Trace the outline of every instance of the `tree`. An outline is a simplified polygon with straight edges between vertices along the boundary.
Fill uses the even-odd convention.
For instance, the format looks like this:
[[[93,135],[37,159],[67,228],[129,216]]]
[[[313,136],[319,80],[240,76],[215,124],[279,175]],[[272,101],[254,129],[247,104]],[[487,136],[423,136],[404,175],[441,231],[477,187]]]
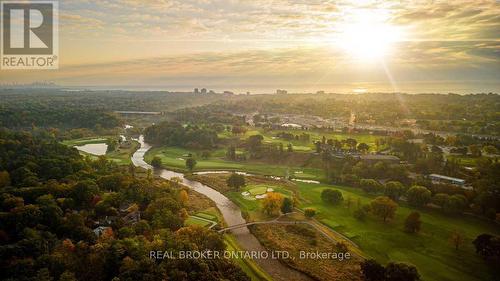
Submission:
[[[442,193],[438,193],[434,195],[431,201],[432,201],[432,203],[441,207],[443,207],[448,201],[450,196],[448,194]]]
[[[10,185],[11,183],[10,176],[8,172],[6,171],[0,171],[0,188],[2,188]]]
[[[413,186],[407,191],[406,196],[409,204],[415,207],[420,207],[424,206],[430,202],[431,197],[431,193],[426,187],[422,186]]]
[[[191,172],[193,171],[197,163],[197,162],[194,158],[190,157],[191,158],[186,159],[186,165],[187,169]]]
[[[281,211],[284,215],[285,214],[293,212],[294,204],[293,200],[287,197],[285,197],[282,202],[281,207]]]
[[[242,187],[246,185],[246,183],[245,176],[240,174],[234,173],[232,173],[228,178],[226,181],[227,185],[232,188],[236,190],[238,190]]]
[[[185,191],[184,189],[179,191],[179,198],[180,202],[184,205],[189,201],[189,196],[186,190]]]
[[[357,145],[357,141],[355,139],[349,138],[345,140],[345,143],[349,146],[351,150],[355,150]]]
[[[385,269],[385,281],[413,281],[420,280],[420,276],[416,267],[412,265],[404,263],[398,263],[390,262]]]
[[[455,214],[463,212],[463,211],[467,206],[467,199],[462,195],[456,194],[451,196],[450,196],[443,206],[443,208],[445,212]]]
[[[500,260],[500,236],[495,236],[488,234],[482,234],[477,236],[473,243],[475,247],[477,255],[478,253],[482,257],[487,260]]]
[[[86,181],[82,181],[76,184],[73,188],[71,196],[77,204],[81,207],[89,207],[94,196],[98,194],[98,188],[94,181],[87,180]]]
[[[307,218],[311,218],[315,216],[316,214],[316,210],[313,208],[307,208],[304,210],[304,214]]]
[[[236,147],[232,145],[228,148],[228,149],[226,153],[226,158],[230,159],[228,160],[234,160],[232,161],[236,160]]]
[[[275,215],[279,215],[279,214],[283,199],[283,196],[279,193],[271,192],[266,194],[268,195],[262,201],[263,210],[267,215],[271,216]]]
[[[156,168],[160,168],[162,165],[162,161],[160,157],[156,156],[152,159],[151,164],[152,166]]]
[[[353,217],[360,221],[364,221],[367,215],[367,213],[363,208],[360,208],[356,209],[353,213]]]
[[[410,233],[417,233],[420,231],[421,225],[420,215],[418,212],[414,211],[415,212],[410,213],[406,219],[405,222],[405,231],[409,232]]]
[[[405,188],[403,184],[399,182],[395,181],[390,181],[385,184],[384,195],[390,198],[394,201],[398,201],[400,197],[404,194],[404,190]]]
[[[377,181],[373,179],[363,179],[360,181],[360,185],[363,190],[368,193],[375,193],[380,191],[383,190],[383,186]]]
[[[486,145],[488,146],[483,147],[483,151],[487,154],[498,154],[498,150],[495,146],[491,145]]]
[[[471,145],[469,145],[469,148],[468,146],[470,152],[473,157],[480,157],[481,155],[481,147],[479,145],[475,144]]]
[[[357,147],[358,151],[364,152],[368,152],[370,148],[368,144],[364,143],[359,143]]]
[[[455,247],[455,250],[458,250],[460,246],[464,243],[464,235],[457,230],[456,230],[452,232],[449,239],[450,243]]]
[[[397,209],[398,205],[398,204],[393,201],[389,198],[385,196],[380,196],[371,201],[370,207],[373,214],[382,218],[385,223],[388,219],[389,219],[393,218]]]
[[[342,202],[343,200],[343,196],[341,192],[337,190],[330,189],[326,189],[322,191],[321,196],[321,197],[324,202],[329,204],[336,205]]]
[[[363,273],[364,279],[364,280],[369,281],[380,281],[384,280],[385,270],[384,266],[383,266],[373,259],[368,259],[370,260],[364,260],[361,264],[361,272]]]

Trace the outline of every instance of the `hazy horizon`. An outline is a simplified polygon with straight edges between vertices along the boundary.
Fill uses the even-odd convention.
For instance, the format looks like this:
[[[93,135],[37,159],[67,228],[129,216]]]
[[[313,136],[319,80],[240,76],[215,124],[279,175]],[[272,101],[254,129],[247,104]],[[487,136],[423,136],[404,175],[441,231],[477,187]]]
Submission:
[[[36,81],[51,81],[64,86],[94,85],[99,87],[160,88],[179,90],[201,87],[222,91],[268,93],[280,89],[304,92],[328,91],[345,92],[363,91],[464,93],[479,92],[500,92],[500,58],[500,6],[498,1],[324,1],[240,1],[220,0],[198,1],[173,1],[154,0],[141,2],[120,0],[104,1],[83,1],[69,0],[60,2],[60,69],[47,71],[0,70],[0,83],[30,83]]]

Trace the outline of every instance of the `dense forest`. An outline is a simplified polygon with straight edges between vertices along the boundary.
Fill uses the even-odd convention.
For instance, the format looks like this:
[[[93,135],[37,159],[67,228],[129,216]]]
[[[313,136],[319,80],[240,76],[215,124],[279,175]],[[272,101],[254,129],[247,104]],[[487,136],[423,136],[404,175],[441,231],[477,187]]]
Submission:
[[[223,250],[225,246],[220,235],[201,227],[182,227],[189,208],[184,201],[178,199],[182,188],[176,183],[154,179],[150,176],[130,168],[119,167],[102,157],[96,160],[81,157],[76,150],[57,143],[51,136],[1,130],[0,137],[0,266],[3,280],[204,280],[250,280],[247,276],[229,260],[223,259],[205,260],[149,259],[149,251],[212,250]]]
[[[198,148],[212,148],[218,143],[218,137],[216,131],[214,130],[201,127],[188,125],[184,126],[180,123],[165,122],[146,128],[144,132],[145,140],[151,144],[175,146]]]

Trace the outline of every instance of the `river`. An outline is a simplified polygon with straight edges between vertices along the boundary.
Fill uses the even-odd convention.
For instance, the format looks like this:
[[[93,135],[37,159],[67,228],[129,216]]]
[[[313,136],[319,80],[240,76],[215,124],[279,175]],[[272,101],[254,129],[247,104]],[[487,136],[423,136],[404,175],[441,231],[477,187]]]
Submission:
[[[221,193],[202,183],[185,179],[184,174],[162,169],[156,169],[144,161],[144,156],[151,146],[144,142],[143,136],[140,136],[138,140],[141,146],[132,156],[132,161],[135,166],[153,170],[154,174],[166,179],[178,178],[181,179],[182,183],[193,190],[206,196],[214,202],[223,216],[225,221],[229,227],[232,226],[246,223],[245,219],[241,216],[241,211],[237,205]],[[276,260],[269,259],[265,260],[256,259],[256,261],[262,269],[266,271],[274,280],[281,281],[298,280],[296,281],[307,280],[312,280],[308,276],[285,265]],[[234,236],[242,248],[247,251],[264,251],[266,250],[260,243],[254,235],[250,233],[249,228],[245,227],[232,230]]]

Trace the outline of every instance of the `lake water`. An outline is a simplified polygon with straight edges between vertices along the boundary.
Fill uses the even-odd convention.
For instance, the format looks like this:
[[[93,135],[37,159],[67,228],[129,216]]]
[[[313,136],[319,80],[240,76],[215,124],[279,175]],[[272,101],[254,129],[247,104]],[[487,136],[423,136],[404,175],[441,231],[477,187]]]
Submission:
[[[80,151],[81,151],[94,155],[98,156],[105,155],[107,151],[108,145],[104,143],[99,143],[95,144],[88,144],[81,146],[74,146]]]

